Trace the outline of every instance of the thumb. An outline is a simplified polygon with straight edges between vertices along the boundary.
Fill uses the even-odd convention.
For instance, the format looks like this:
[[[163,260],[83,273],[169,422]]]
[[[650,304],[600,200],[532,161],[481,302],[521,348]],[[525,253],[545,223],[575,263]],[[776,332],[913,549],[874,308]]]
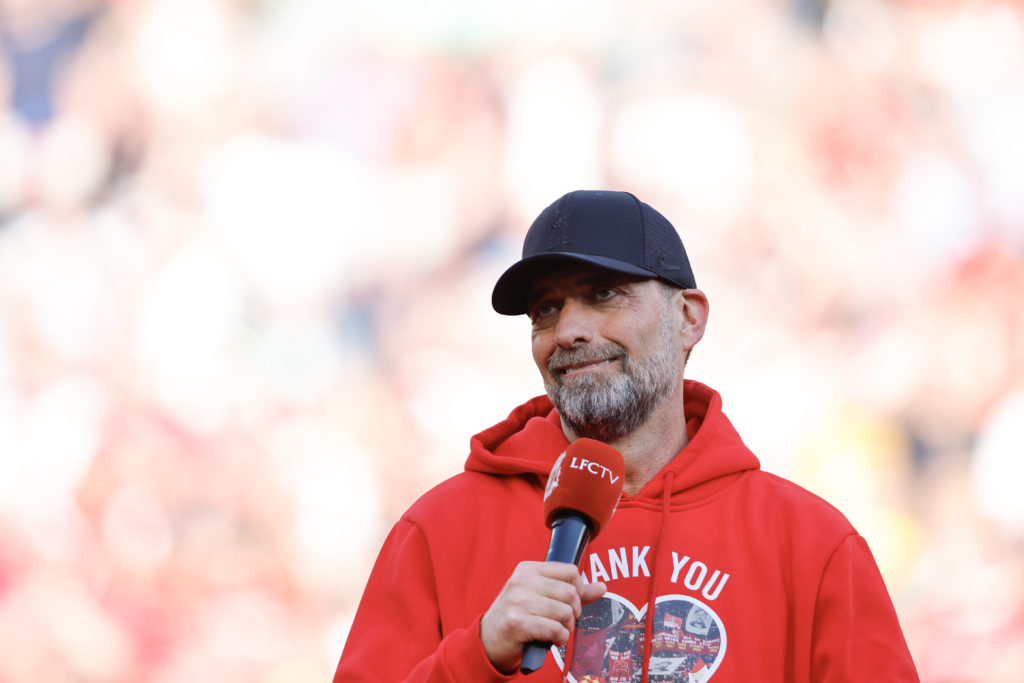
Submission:
[[[585,584],[580,597],[582,605],[586,605],[599,599],[605,595],[607,591],[607,585],[603,582],[597,582],[595,583]]]

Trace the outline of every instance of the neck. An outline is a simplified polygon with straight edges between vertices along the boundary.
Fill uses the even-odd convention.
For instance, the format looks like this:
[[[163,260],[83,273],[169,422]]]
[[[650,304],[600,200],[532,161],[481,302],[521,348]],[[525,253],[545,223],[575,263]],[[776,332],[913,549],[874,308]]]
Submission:
[[[686,446],[689,441],[683,409],[683,390],[681,384],[676,392],[667,397],[644,424],[629,434],[608,443],[622,453],[625,465],[624,492],[633,497]],[[562,429],[570,442],[580,437],[563,422]]]

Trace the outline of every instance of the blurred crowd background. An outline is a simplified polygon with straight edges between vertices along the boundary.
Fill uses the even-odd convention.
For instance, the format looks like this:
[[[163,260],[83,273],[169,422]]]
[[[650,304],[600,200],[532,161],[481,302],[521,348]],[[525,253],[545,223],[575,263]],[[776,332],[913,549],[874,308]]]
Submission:
[[[562,193],[577,188],[625,188],[655,206],[679,228],[711,307],[710,324],[687,373],[723,392],[725,408],[765,466],[830,499],[868,537],[889,585],[925,683],[1020,682],[1024,663],[1024,11],[1014,0],[612,0],[493,3],[462,0],[0,0],[0,682],[301,683],[329,680],[375,553],[391,525],[418,493],[462,469],[469,437],[543,389],[530,359],[528,321],[496,315],[488,305],[493,280],[515,259],[532,217]]]

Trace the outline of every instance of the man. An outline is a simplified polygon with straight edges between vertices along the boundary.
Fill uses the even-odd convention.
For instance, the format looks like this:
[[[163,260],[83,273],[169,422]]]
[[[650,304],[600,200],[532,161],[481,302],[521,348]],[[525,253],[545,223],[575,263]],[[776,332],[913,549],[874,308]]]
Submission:
[[[683,377],[687,356],[703,335],[709,302],[696,285],[684,247],[673,226],[653,208],[624,192],[576,191],[563,196],[540,214],[526,235],[522,258],[499,278],[491,298],[497,313],[530,316],[533,354],[547,393],[516,408],[505,420],[473,437],[465,471],[438,486],[418,500],[393,528],[374,567],[338,667],[334,683],[358,681],[501,681],[517,679],[524,642],[541,641],[556,645],[532,681],[607,680],[628,670],[636,683],[652,680],[780,683],[918,680],[890,599],[866,543],[836,509],[796,485],[764,472],[723,413],[721,398],[714,390]],[[623,453],[625,486],[614,518],[589,545],[579,566],[541,562],[551,533],[542,524],[542,494],[551,465],[571,441],[581,437],[600,439]],[[576,644],[578,617],[619,614],[600,629],[582,628]]]

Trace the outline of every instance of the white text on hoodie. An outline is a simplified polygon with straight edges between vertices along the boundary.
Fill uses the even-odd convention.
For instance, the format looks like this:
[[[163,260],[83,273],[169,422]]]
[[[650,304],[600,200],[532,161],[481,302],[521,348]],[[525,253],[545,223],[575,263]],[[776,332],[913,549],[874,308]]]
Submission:
[[[650,578],[650,573],[646,560],[651,546],[633,546],[607,550],[608,569],[598,553],[589,553],[589,573],[582,569],[587,563],[581,562],[581,574],[585,582],[596,581],[606,581],[644,576]],[[681,582],[689,590],[701,593],[707,600],[714,600],[719,597],[730,575],[718,569],[711,570],[706,563],[699,561],[691,561],[691,557],[672,551],[672,569],[669,581],[674,584]]]

